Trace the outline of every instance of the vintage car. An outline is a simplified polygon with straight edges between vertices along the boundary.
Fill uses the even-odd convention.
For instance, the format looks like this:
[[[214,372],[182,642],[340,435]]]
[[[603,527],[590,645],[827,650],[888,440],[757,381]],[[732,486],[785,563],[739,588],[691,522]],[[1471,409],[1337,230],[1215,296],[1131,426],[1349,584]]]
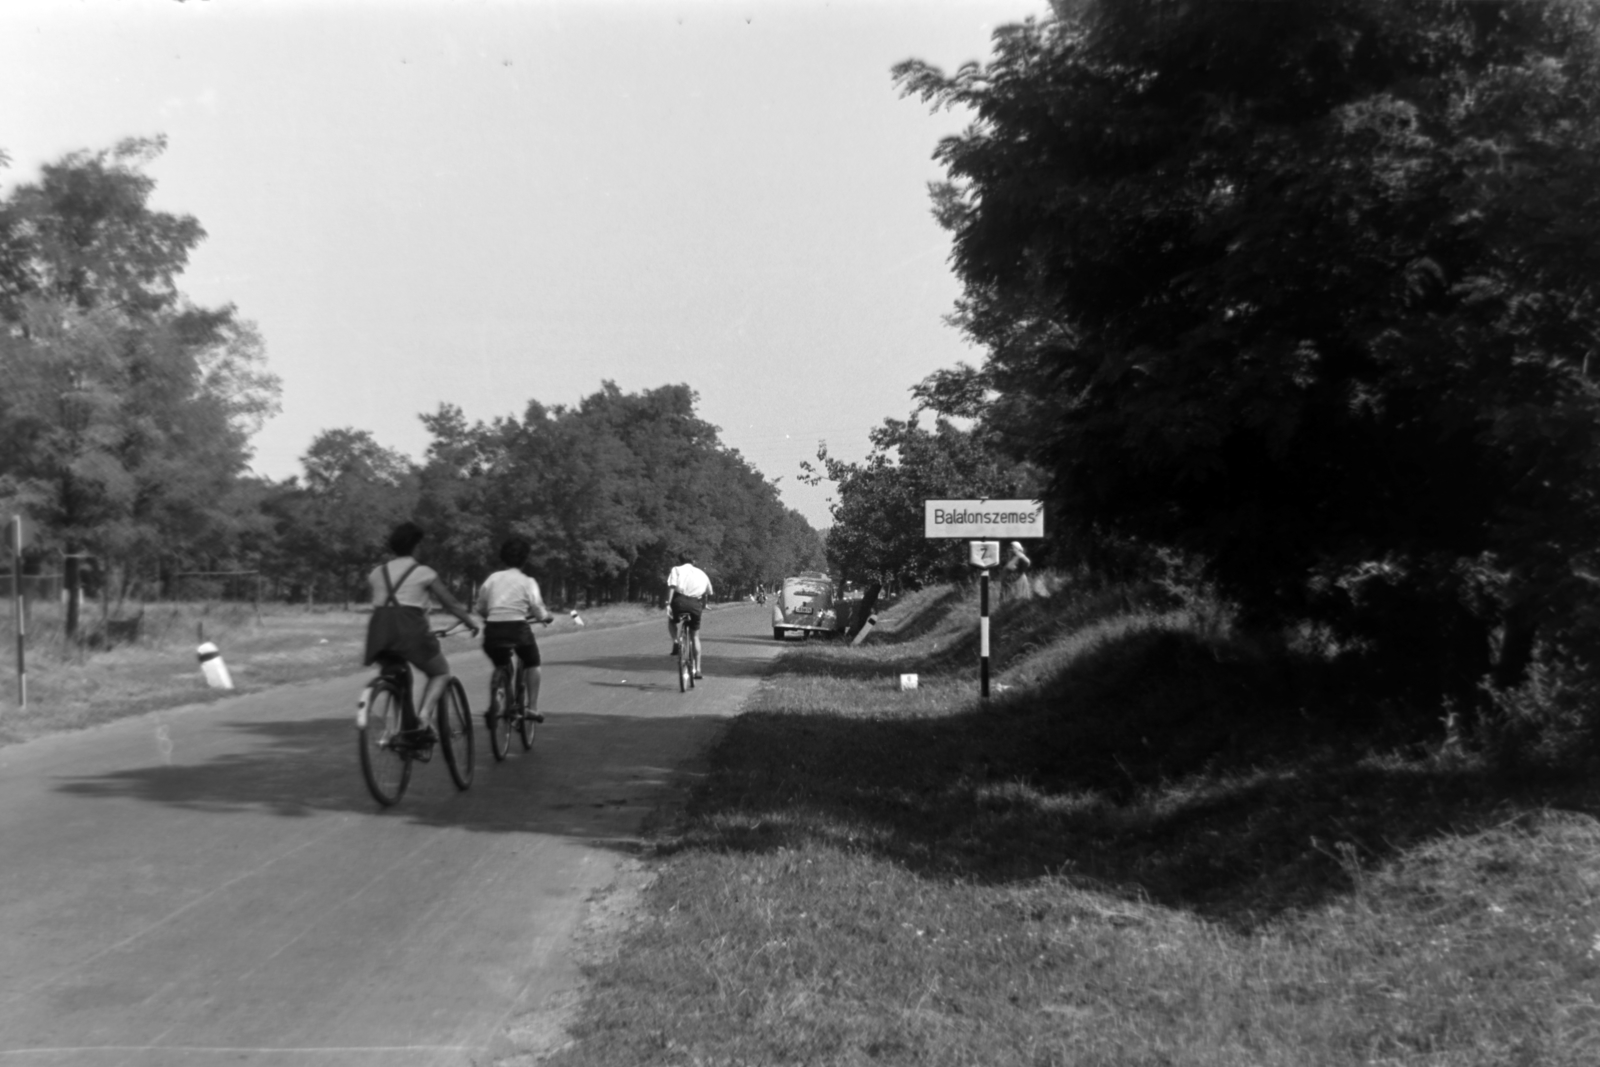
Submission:
[[[816,634],[831,636],[841,631],[846,623],[838,617],[834,601],[835,589],[832,580],[826,575],[819,572],[803,572],[802,574],[784,579],[781,590],[773,607],[772,621],[774,639],[782,640],[788,632],[799,632],[804,638]]]

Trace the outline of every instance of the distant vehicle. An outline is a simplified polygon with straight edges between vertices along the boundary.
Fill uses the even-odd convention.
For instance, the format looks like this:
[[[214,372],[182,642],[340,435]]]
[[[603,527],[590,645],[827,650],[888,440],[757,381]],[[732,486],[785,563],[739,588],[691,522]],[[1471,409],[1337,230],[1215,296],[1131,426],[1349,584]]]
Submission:
[[[844,629],[835,609],[835,585],[828,576],[819,572],[804,572],[799,575],[785,578],[773,609],[773,639],[782,640],[788,632],[799,632],[804,638],[815,634],[831,636]]]

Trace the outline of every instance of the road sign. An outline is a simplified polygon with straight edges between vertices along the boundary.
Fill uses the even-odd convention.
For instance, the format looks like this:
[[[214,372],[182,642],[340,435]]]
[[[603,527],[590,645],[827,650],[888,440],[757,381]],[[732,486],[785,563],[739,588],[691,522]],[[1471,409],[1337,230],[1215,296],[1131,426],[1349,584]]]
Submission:
[[[1000,560],[1000,541],[988,540],[990,541],[972,541],[969,546],[969,563],[973,566],[981,568],[990,568],[999,566]]]
[[[1043,503],[1035,500],[970,499],[966,500],[925,500],[925,537],[976,540],[1007,539],[1039,539],[1045,537]]]

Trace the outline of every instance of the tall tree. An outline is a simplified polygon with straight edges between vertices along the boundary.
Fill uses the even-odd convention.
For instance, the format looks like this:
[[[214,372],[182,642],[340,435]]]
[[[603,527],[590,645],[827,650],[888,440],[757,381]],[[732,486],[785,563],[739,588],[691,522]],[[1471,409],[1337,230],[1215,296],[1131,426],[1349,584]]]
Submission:
[[[978,384],[996,391],[983,425],[1048,471],[1058,516],[1085,532],[1127,536],[1196,553],[1258,619],[1318,615],[1467,691],[1488,665],[1490,628],[1504,628],[1500,680],[1514,680],[1531,647],[1532,621],[1559,628],[1582,593],[1600,537],[1600,397],[1587,368],[1600,325],[1594,278],[1600,240],[1600,10],[1590,4],[1349,0],[1286,4],[1177,4],[1156,0],[1088,0],[1060,6],[1060,17],[997,32],[993,60],[948,74],[916,60],[895,68],[904,91],[976,113],[975,124],[937,149],[952,179],[934,189],[936,215],[955,237],[953,261],[965,287],[956,318],[989,354]]]
[[[217,550],[217,538],[235,528],[225,501],[250,456],[249,438],[277,407],[278,381],[266,371],[260,335],[229,306],[206,310],[183,301],[174,284],[203,232],[193,218],[152,210],[147,202],[155,183],[138,169],[164,146],[160,138],[124,141],[109,151],[74,153],[44,168],[40,181],[19,185],[0,205],[0,440],[0,494],[42,522],[46,547],[66,550],[69,585],[84,548],[123,567],[125,574],[146,563],[165,568],[203,549]]]
[[[31,294],[59,298],[82,309],[109,308],[146,315],[176,306],[179,296],[175,281],[205,233],[194,217],[152,210],[147,203],[156,183],[139,168],[165,150],[165,137],[125,139],[109,150],[74,152],[43,168],[39,181],[19,185],[0,207],[0,314],[13,323],[22,319],[22,298]]]

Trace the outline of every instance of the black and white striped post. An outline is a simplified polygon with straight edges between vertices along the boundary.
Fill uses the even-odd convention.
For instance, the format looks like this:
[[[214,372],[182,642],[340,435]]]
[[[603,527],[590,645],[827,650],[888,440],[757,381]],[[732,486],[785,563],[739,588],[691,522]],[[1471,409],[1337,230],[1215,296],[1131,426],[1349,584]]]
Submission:
[[[999,564],[999,541],[974,541],[969,543],[969,562],[980,570],[980,698],[987,699],[990,695],[990,624],[989,605],[990,569]]]
[[[982,568],[980,580],[980,697],[986,700],[990,695],[990,644],[989,595],[989,568]]]

